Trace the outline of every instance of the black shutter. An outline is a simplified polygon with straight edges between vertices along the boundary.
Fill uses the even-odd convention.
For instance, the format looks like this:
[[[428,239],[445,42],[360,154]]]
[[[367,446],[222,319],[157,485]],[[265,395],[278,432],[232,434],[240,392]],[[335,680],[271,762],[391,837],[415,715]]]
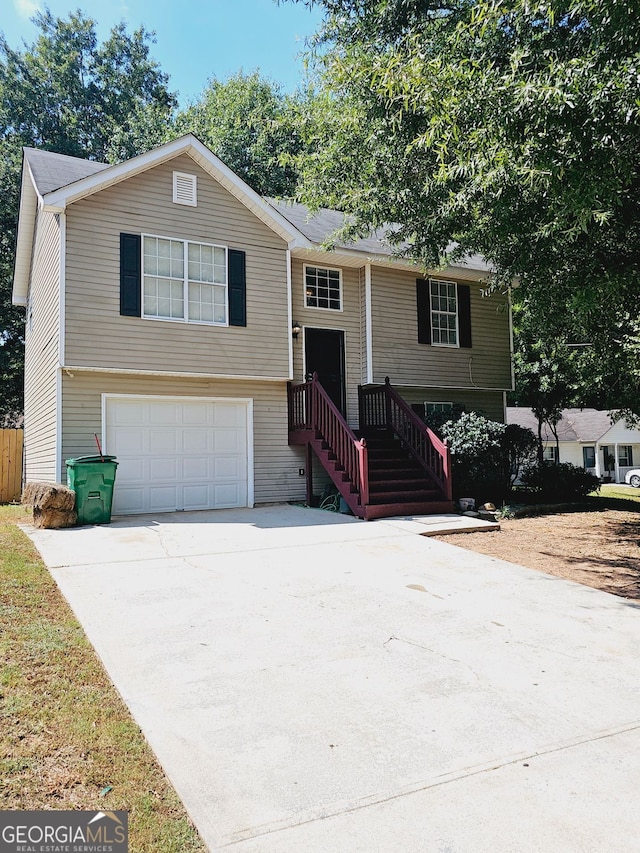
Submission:
[[[420,403],[412,403],[411,408],[420,418],[424,420],[425,416],[425,406],[424,402]]]
[[[459,336],[459,344],[461,348],[472,348],[471,320],[470,297],[470,286],[459,284],[457,286],[458,314]]]
[[[120,233],[120,315],[141,317],[141,235]]]
[[[423,279],[417,279],[416,284],[417,312],[418,342],[424,344],[431,344],[431,318],[430,297],[429,282]]]
[[[246,326],[246,252],[239,250],[228,249],[228,290],[229,312],[229,324],[235,326]]]

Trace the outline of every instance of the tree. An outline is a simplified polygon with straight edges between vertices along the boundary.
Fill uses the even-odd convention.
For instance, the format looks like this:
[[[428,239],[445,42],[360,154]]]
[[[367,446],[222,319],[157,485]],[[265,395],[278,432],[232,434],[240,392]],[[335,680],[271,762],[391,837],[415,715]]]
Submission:
[[[4,187],[0,201],[0,397],[0,427],[17,426],[20,422],[23,406],[23,392],[24,312],[11,304],[11,293],[16,232],[18,177],[20,173],[20,154],[4,141],[0,139],[0,186]]]
[[[113,28],[104,44],[98,44],[94,21],[77,12],[67,19],[55,18],[48,11],[33,18],[41,33],[35,43],[23,50],[13,50],[0,35],[0,179],[3,190],[0,206],[0,317],[0,422],[15,423],[22,413],[23,334],[24,313],[11,305],[11,294],[18,208],[22,146],[33,146],[79,157],[111,162],[148,150],[151,141],[159,141],[176,105],[175,97],[167,89],[168,77],[149,56],[152,35],[142,28],[129,35],[123,23]]]
[[[248,75],[241,71],[222,81],[212,77],[198,101],[178,115],[173,132],[179,135],[189,132],[193,133],[259,194],[270,196],[291,196],[295,191],[297,176],[293,158],[302,151],[302,142],[296,127],[295,117],[300,95],[285,96],[278,85],[260,77],[258,70]]]
[[[314,141],[314,155],[304,161],[302,199],[313,205],[336,205],[353,217],[347,235],[396,222],[393,234],[400,249],[430,267],[478,251],[496,267],[491,286],[505,286],[517,276],[523,293],[537,309],[564,320],[563,335],[570,343],[576,329],[591,346],[599,369],[587,380],[609,407],[637,408],[640,391],[640,80],[636,72],[640,40],[640,20],[633,5],[610,0],[562,0],[529,3],[524,0],[424,0],[321,0],[329,15],[318,41],[317,63],[324,69],[325,109],[306,129]],[[543,341],[553,337],[543,329]]]
[[[557,438],[556,428],[564,408],[575,405],[589,405],[590,400],[584,400],[584,391],[580,378],[590,357],[590,347],[574,346],[568,338],[563,319],[552,315],[548,316],[542,311],[537,313],[527,298],[516,291],[513,308],[515,393],[511,395],[511,402],[532,409],[537,419],[537,450],[538,462],[542,464],[544,444],[541,431],[545,422]]]

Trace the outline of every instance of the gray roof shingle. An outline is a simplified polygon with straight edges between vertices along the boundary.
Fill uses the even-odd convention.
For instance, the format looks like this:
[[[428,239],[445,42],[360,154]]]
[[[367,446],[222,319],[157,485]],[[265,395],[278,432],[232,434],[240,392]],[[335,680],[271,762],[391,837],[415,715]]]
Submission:
[[[267,198],[268,202],[306,237],[313,243],[322,244],[336,231],[345,225],[345,215],[339,211],[323,208],[312,216],[305,205],[289,201]],[[364,252],[390,255],[392,251],[391,246],[385,238],[385,233],[379,229],[367,238],[361,238],[351,243],[337,243],[338,246]]]
[[[100,163],[57,153],[26,147],[24,151],[26,160],[33,176],[38,192],[43,195],[75,182],[105,169],[109,168],[109,164]]]
[[[572,408],[562,410],[562,416],[557,426],[558,437],[560,441],[596,442],[611,428],[612,420],[607,412],[588,408]],[[518,407],[507,407],[507,423],[513,423],[531,429],[537,436],[538,423],[536,417],[531,409]],[[547,424],[542,425],[542,437],[544,441],[555,441],[554,436]]]
[[[322,208],[312,215],[305,205],[287,200],[265,199],[310,241],[320,245],[326,241],[345,224],[345,215],[338,211]],[[388,230],[379,228],[369,236],[355,240],[351,243],[337,242],[337,248],[346,248],[371,255],[392,256],[394,250],[387,238]],[[486,271],[491,269],[481,255],[472,255],[461,261],[457,262],[457,266]]]

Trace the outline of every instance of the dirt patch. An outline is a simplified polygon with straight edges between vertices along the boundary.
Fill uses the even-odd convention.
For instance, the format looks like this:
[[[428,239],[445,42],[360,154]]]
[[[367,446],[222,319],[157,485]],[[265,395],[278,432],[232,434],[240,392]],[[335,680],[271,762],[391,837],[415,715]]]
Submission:
[[[442,541],[501,559],[516,563],[630,599],[640,600],[640,513],[632,511],[605,510],[601,511],[562,513],[542,516],[500,520],[501,529],[490,532],[446,535],[435,537]]]

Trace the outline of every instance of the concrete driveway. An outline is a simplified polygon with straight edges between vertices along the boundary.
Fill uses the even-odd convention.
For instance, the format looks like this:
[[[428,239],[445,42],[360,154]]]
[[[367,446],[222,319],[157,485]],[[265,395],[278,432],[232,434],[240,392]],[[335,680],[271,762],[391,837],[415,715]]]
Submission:
[[[29,532],[211,850],[251,853],[485,853],[636,851],[640,841],[640,607],[617,597],[417,535],[402,521],[362,522],[343,516],[289,506],[129,518],[105,527]]]

